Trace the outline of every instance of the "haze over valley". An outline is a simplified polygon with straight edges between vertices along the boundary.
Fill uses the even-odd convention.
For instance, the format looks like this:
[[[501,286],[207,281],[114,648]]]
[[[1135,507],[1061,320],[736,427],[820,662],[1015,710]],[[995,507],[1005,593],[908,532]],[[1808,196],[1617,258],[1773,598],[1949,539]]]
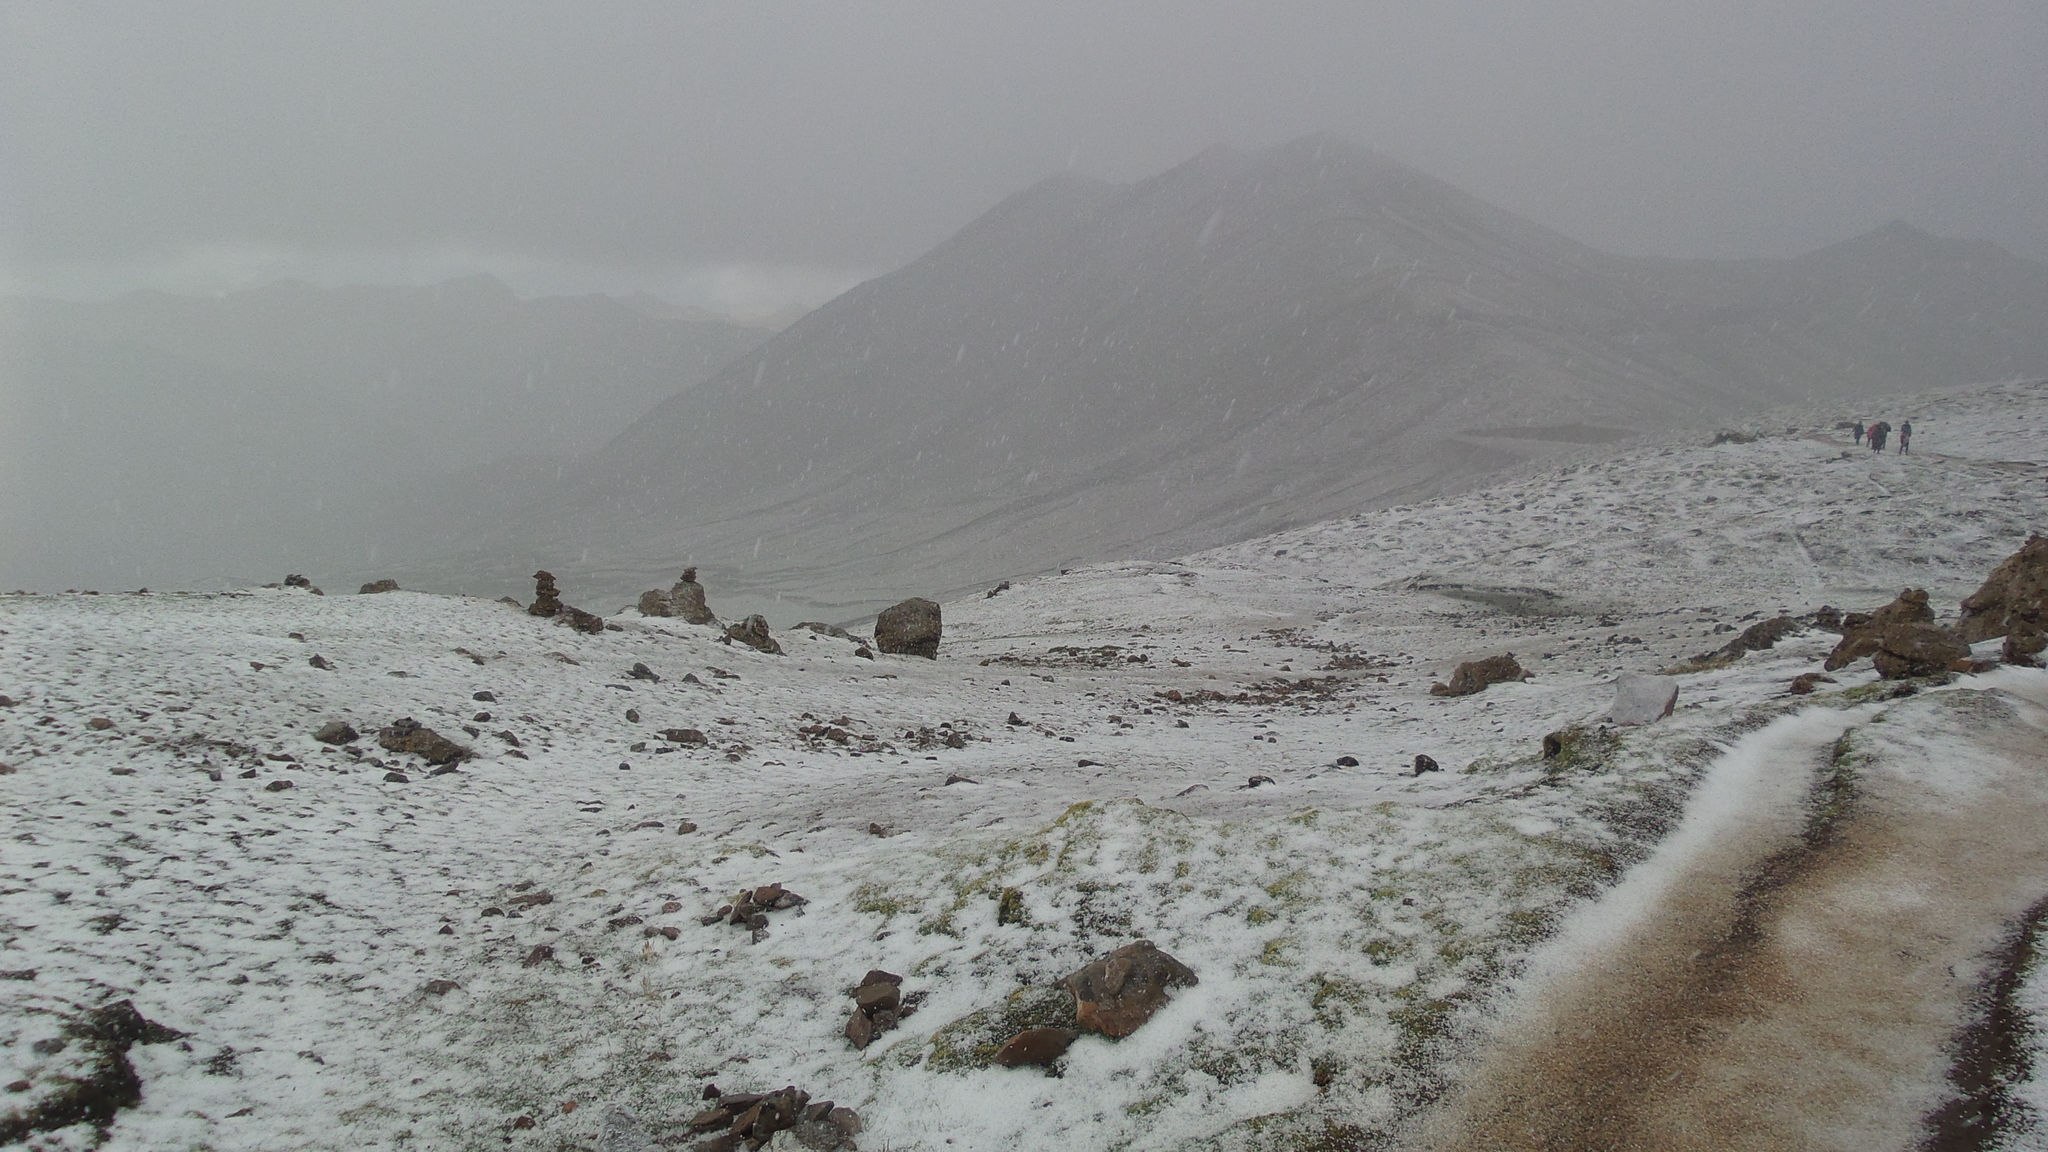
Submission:
[[[99,305],[20,300],[11,306],[15,530],[0,584],[220,584],[286,568],[346,586],[389,576],[422,590],[505,595],[548,566],[591,595],[625,600],[699,565],[744,606],[848,621],[917,589],[948,597],[998,580],[1106,558],[1167,557],[1345,513],[1441,495],[1526,460],[1681,427],[1710,428],[1790,403],[1831,403],[1853,418],[1906,390],[2048,374],[2048,265],[1897,223],[1789,260],[1711,261],[1612,256],[1519,218],[1349,142],[1325,134],[1250,153],[1219,147],[1130,186],[1061,174],[1017,193],[910,265],[860,285],[777,334],[605,295],[521,301],[488,276],[421,289],[315,289],[290,283],[203,301],[142,293]]]

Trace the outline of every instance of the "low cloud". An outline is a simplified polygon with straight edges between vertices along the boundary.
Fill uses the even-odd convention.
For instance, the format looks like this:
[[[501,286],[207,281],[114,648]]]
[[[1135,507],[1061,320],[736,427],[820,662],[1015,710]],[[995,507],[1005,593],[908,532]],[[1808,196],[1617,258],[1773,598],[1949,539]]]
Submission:
[[[444,246],[373,252],[319,252],[253,245],[194,245],[151,261],[128,262],[14,263],[0,268],[0,294],[78,300],[105,299],[141,289],[184,295],[213,295],[242,291],[283,280],[297,280],[325,288],[351,284],[424,285],[480,274],[495,276],[522,297],[646,292],[667,300],[745,319],[817,306],[873,275],[878,270],[757,262],[627,265],[561,261],[512,252],[487,252]]]

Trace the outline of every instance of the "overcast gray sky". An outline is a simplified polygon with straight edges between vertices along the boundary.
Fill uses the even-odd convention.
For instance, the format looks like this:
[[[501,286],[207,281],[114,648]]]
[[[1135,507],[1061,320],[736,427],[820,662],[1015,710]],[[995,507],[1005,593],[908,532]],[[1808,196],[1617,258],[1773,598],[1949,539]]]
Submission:
[[[1577,0],[1368,3],[657,3],[225,2],[188,4],[0,2],[0,286],[75,296],[143,286],[210,292],[292,274],[320,281],[418,282],[490,269],[527,292],[650,288],[687,301],[744,310],[819,301],[852,280],[902,264],[1018,188],[1065,167],[1126,181],[1176,164],[1213,142],[1256,147],[1319,130],[1334,131],[1584,240],[1622,252],[1722,256],[1796,253],[1900,217],[1940,233],[1979,236],[2048,259],[2048,4],[2042,1],[1732,0],[1683,4]]]

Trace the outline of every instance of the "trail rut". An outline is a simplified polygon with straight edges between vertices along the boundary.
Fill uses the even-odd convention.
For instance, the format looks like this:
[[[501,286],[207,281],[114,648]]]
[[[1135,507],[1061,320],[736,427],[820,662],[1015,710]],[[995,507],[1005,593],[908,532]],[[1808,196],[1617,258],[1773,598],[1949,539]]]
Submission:
[[[1540,962],[1492,1047],[1471,1068],[1460,1096],[1426,1123],[1413,1146],[1434,1150],[1772,1150],[1916,1148],[1928,1135],[1926,1119],[1951,1092],[1946,1077],[1977,986],[2008,928],[2048,892],[2048,725],[2043,724],[2043,677],[2008,674],[2004,692],[1933,693],[1878,710],[1838,715],[1848,737],[1836,745],[1827,718],[1810,714],[1780,722],[1730,753],[1718,801],[1710,796],[1645,870],[1575,924]]]

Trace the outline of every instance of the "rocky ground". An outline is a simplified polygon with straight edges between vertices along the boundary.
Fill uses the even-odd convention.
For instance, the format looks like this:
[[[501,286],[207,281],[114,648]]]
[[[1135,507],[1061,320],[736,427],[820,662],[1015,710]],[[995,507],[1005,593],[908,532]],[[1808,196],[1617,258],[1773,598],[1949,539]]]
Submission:
[[[0,753],[10,831],[0,848],[0,1110],[28,1125],[80,1082],[136,1090],[100,1111],[9,1133],[47,1148],[687,1147],[713,1136],[704,1113],[768,1116],[775,1148],[848,1137],[815,1103],[851,1110],[866,1148],[1375,1147],[1484,1137],[1532,1066],[1515,1055],[1606,1001],[1571,973],[1642,972],[1641,1003],[1686,1001],[1680,937],[1655,927],[1678,893],[1762,922],[1733,895],[1798,832],[1812,796],[1857,795],[1886,820],[1842,828],[1925,844],[1921,815],[1997,784],[2015,813],[2040,797],[2027,763],[2043,672],[2007,668],[1898,693],[1864,658],[1793,696],[1841,637],[1810,622],[1821,607],[1870,612],[1908,585],[1927,588],[1941,619],[2048,517],[2039,437],[2048,390],[2033,384],[1945,394],[1918,402],[1914,457],[1874,457],[1832,437],[1828,421],[1790,417],[1752,442],[1667,441],[1533,472],[1449,501],[1329,523],[1167,563],[1096,566],[946,605],[937,659],[860,650],[861,641],[772,621],[780,656],[728,641],[725,629],[628,611],[587,633],[497,602],[397,593],[318,597],[306,589],[0,596]],[[1950,1066],[2021,894],[2046,895],[2017,854],[2004,888],[1928,890],[1968,910],[1940,956],[1952,982],[1917,998],[1916,1061],[1865,1072],[1905,1107],[1904,1133],[1960,1094]],[[1062,981],[1143,939],[1192,972],[1120,1039],[1086,1027]],[[1605,726],[1617,674],[1677,671],[1676,711],[1646,727]],[[1786,878],[1806,904],[1771,905],[1772,925],[1829,902],[1822,878],[1891,892],[1898,882],[1827,859]],[[1430,693],[1461,663],[1511,653],[1529,675],[1457,697]],[[154,1027],[110,1058],[93,1010],[124,999]],[[1049,1064],[996,1057],[1025,1031],[1077,1033]],[[1829,792],[1831,751],[1846,734],[1870,759],[1850,792]],[[1702,820],[1749,848],[1732,860],[1684,855]],[[1725,649],[1783,611],[1795,617],[1768,648]],[[470,752],[440,764],[406,719]],[[2016,1005],[2047,996],[2030,968],[2009,980]],[[2010,1075],[2005,1114],[2020,1116],[2034,1082]],[[1657,1068],[1732,1068],[1709,1053]],[[1636,1035],[1602,1022],[1603,1048]],[[1990,827],[1943,825],[1948,842]],[[1876,738],[1907,727],[1942,740]]]

